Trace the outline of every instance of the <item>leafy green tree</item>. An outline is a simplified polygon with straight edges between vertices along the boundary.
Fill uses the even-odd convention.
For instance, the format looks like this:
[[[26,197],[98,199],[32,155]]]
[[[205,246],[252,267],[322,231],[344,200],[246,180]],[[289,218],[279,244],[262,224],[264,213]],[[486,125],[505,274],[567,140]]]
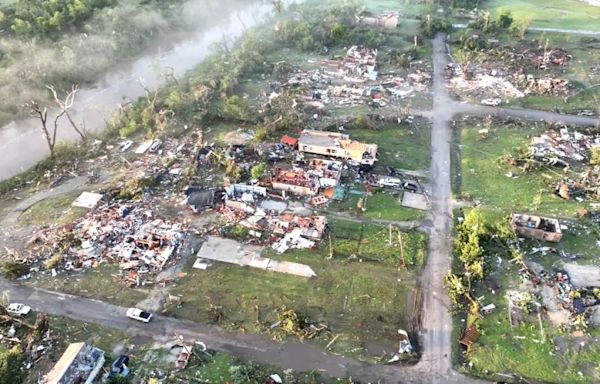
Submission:
[[[0,350],[0,384],[19,384],[23,382],[23,371],[20,369],[23,362],[23,357],[19,346],[14,346],[13,348]]]
[[[503,28],[505,29],[511,27],[511,26],[513,22],[513,18],[511,13],[510,10],[504,9],[500,9],[496,17],[496,24],[499,28]]]
[[[254,179],[259,179],[266,174],[267,167],[265,163],[259,163],[251,169],[251,178]]]
[[[448,21],[444,19],[433,17],[429,14],[421,16],[421,22],[420,26],[422,34],[427,38],[431,38],[439,32],[449,33],[452,29],[452,25]]]
[[[11,279],[15,279],[28,273],[30,269],[28,265],[22,263],[10,261],[7,261],[0,264],[0,270],[3,276]]]
[[[257,364],[252,362],[244,362],[243,364],[231,367],[231,371],[233,379],[235,384],[263,384],[268,376],[269,372]]]

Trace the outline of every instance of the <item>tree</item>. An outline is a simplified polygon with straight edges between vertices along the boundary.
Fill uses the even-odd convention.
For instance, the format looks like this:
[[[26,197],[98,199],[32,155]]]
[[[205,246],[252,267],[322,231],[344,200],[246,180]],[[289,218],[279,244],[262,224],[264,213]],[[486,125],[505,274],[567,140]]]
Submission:
[[[234,384],[262,384],[268,376],[269,372],[262,367],[255,363],[251,362],[245,362],[241,364],[236,366],[232,366],[230,369],[232,376]]]
[[[266,164],[262,163],[259,163],[251,169],[251,178],[254,179],[260,179],[265,174],[267,169]]]
[[[461,277],[450,272],[445,276],[445,281],[448,288],[449,295],[451,302],[455,305],[459,305],[463,296],[469,298],[472,300],[467,286]]]
[[[0,264],[0,270],[3,276],[10,279],[15,279],[28,273],[30,269],[29,266],[23,263],[12,261],[7,261]]]
[[[130,383],[130,381],[128,377],[126,377],[119,375],[117,375],[112,377],[108,380],[108,384],[126,384]]]
[[[514,20],[510,30],[512,34],[522,39],[524,38],[528,30],[531,21],[530,19],[526,17],[522,17],[515,20]]]
[[[60,110],[67,118],[73,128],[79,135],[84,142],[86,138],[86,134],[84,130],[81,130],[73,120],[68,110],[72,107],[76,93],[78,92],[78,85],[72,85],[71,91],[67,93],[67,94],[64,100],[59,98],[56,91],[52,85],[46,85],[53,95],[54,99]]]
[[[57,114],[55,118],[52,132],[51,133],[48,127],[48,112],[46,107],[41,107],[35,100],[33,100],[25,106],[30,109],[30,113],[40,119],[42,134],[46,141],[49,149],[51,158],[54,159],[55,157],[55,147],[57,138],[58,124],[58,120],[66,113],[63,111]]]
[[[19,384],[23,382],[23,371],[20,369],[23,362],[23,357],[19,346],[15,346],[8,350],[6,349],[0,350],[0,384]]]
[[[242,170],[241,169],[236,163],[234,160],[230,160],[226,163],[225,168],[225,175],[232,179],[235,182],[239,181],[241,177]]]
[[[428,14],[421,17],[421,23],[420,27],[422,32],[425,37],[430,38],[434,36],[439,32],[449,33],[452,29],[452,25],[447,21],[443,19],[433,17],[429,14]]]
[[[513,22],[513,18],[510,10],[504,9],[500,9],[496,17],[496,24],[499,28],[503,28],[505,29],[511,27],[511,26]]]

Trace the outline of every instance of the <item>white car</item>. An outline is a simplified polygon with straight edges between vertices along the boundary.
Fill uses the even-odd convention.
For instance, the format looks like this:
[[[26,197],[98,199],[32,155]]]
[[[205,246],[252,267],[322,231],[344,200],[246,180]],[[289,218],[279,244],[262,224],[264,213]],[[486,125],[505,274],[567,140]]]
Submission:
[[[31,307],[28,306],[20,303],[12,303],[6,308],[8,313],[13,314],[11,315],[25,316],[31,311]]]
[[[379,186],[386,187],[399,187],[401,184],[401,180],[398,178],[386,176],[385,177],[381,177],[378,181]]]
[[[126,313],[127,317],[131,318],[132,319],[147,323],[152,319],[152,314],[137,308],[129,308]]]

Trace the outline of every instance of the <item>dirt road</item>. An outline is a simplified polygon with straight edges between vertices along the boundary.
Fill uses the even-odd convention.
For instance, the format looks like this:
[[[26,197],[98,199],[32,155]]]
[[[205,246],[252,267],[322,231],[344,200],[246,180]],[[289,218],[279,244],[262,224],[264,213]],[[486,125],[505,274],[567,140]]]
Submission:
[[[423,334],[422,339],[423,353],[421,361],[416,368],[423,371],[435,372],[439,375],[433,378],[432,383],[446,383],[451,370],[451,340],[452,320],[449,310],[449,301],[443,286],[444,277],[450,267],[451,259],[451,251],[450,231],[451,225],[450,204],[451,196],[450,151],[451,130],[450,123],[453,113],[453,103],[444,84],[444,70],[446,59],[445,37],[440,34],[433,41],[433,108],[431,154],[431,200],[432,204],[431,219],[433,224],[429,238],[429,258],[421,278],[421,285],[424,299],[423,318]]]
[[[520,109],[497,107],[492,107],[488,106],[464,103],[453,101],[451,106],[454,113],[460,113],[484,115],[491,115],[500,118],[516,118],[531,121],[562,122],[569,125],[590,126],[595,126],[600,124],[600,119],[593,117],[563,114],[546,111],[527,109]]]
[[[260,362],[298,371],[307,371],[318,370],[331,377],[352,377],[363,382],[378,382],[382,384],[414,384],[443,382],[438,380],[438,374],[433,371],[423,371],[417,367],[407,367],[396,365],[379,366],[362,363],[350,358],[325,354],[316,343],[292,341],[280,344],[262,335],[244,334],[225,331],[215,326],[197,324],[192,322],[164,316],[157,316],[152,322],[145,324],[129,319],[125,315],[127,308],[121,307],[103,302],[34,288],[24,285],[11,282],[0,278],[0,292],[9,291],[11,301],[26,303],[36,310],[77,320],[99,324],[121,330],[133,336],[147,338],[164,344],[174,339],[175,331],[189,340],[203,341],[213,350],[231,353],[241,357]],[[451,375],[442,381],[448,383],[467,383],[472,382],[459,376]]]

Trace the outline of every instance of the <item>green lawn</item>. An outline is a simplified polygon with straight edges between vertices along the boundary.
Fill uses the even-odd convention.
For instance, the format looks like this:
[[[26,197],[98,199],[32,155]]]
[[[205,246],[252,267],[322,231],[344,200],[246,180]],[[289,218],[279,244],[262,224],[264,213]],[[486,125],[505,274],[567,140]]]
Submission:
[[[460,137],[460,144],[455,147],[460,153],[460,170],[456,169],[460,174],[457,186],[455,182],[455,192],[461,195],[468,195],[473,199],[481,202],[488,207],[508,211],[537,212],[552,216],[567,217],[573,217],[579,208],[588,207],[587,202],[579,203],[575,201],[565,201],[553,193],[552,181],[563,176],[559,168],[545,167],[525,174],[518,168],[509,166],[501,159],[506,155],[514,153],[515,149],[528,145],[532,136],[545,131],[543,127],[537,126],[533,123],[527,123],[523,126],[508,124],[497,124],[491,128],[489,138],[481,139],[478,131],[482,128],[467,124],[463,125]],[[510,178],[506,176],[510,171],[518,178]]]
[[[208,323],[214,323],[226,328],[248,332],[268,333],[270,325],[278,320],[278,310],[284,307],[292,309],[312,320],[328,325],[330,332],[324,334],[317,340],[324,345],[340,334],[330,349],[336,353],[353,354],[371,359],[380,352],[369,349],[375,345],[392,352],[396,342],[396,329],[408,326],[413,303],[411,299],[416,282],[416,273],[424,263],[426,250],[426,236],[418,232],[403,233],[403,246],[406,269],[402,266],[397,230],[393,231],[392,246],[388,244],[388,227],[357,224],[334,220],[331,224],[333,257],[329,259],[328,239],[324,239],[318,250],[298,250],[279,255],[269,250],[265,252],[269,257],[307,264],[316,272],[317,276],[309,279],[244,267],[217,264],[204,271],[184,268],[188,275],[171,290],[171,294],[183,296],[183,304],[168,313],[173,316]],[[215,316],[218,311],[222,317]]]
[[[119,267],[116,265],[109,265],[103,264],[97,268],[93,268],[80,272],[69,272],[63,271],[55,278],[50,275],[49,271],[44,272],[44,274],[38,274],[29,282],[35,286],[88,298],[98,299],[123,306],[132,306],[146,298],[147,292],[141,289],[128,288],[121,284],[116,282],[116,277],[119,273]]]
[[[402,207],[400,201],[400,194],[392,194],[385,192],[376,190],[372,196],[367,198],[367,209],[363,216],[374,219],[401,221],[418,221],[424,219],[427,212],[411,208]]]
[[[351,129],[346,132],[350,135],[351,139],[366,142],[373,142],[378,144],[379,159],[378,164],[384,166],[390,166],[402,169],[413,170],[424,170],[429,169],[430,163],[431,128],[429,123],[421,122],[411,126],[392,124],[387,124],[376,130],[368,129]]]
[[[587,342],[583,348],[577,348],[578,343],[572,340],[569,334],[562,333],[546,322],[542,322],[546,338],[542,339],[538,322],[535,315],[530,316],[530,321],[515,328],[511,328],[507,315],[507,299],[493,300],[497,307],[493,313],[484,317],[479,323],[483,333],[478,343],[473,346],[468,354],[469,361],[473,363],[473,367],[467,371],[485,377],[493,378],[493,373],[515,374],[529,379],[554,383],[596,383],[600,378],[600,346],[593,342]],[[557,352],[552,338],[559,337],[565,339],[569,348],[564,352]],[[494,378],[500,379],[499,375]]]
[[[531,26],[542,27],[587,30],[600,31],[600,7],[588,5],[584,1],[570,0],[513,0],[508,2],[500,0],[491,0],[483,3],[481,8],[485,8],[494,10],[500,8],[510,10],[514,16],[531,20]]]
[[[80,192],[74,192],[68,194],[46,199],[43,200],[33,205],[22,214],[19,218],[19,223],[26,225],[32,224],[35,225],[58,224],[64,224],[71,223],[85,215],[88,211],[82,208],[72,207],[71,205]]]

